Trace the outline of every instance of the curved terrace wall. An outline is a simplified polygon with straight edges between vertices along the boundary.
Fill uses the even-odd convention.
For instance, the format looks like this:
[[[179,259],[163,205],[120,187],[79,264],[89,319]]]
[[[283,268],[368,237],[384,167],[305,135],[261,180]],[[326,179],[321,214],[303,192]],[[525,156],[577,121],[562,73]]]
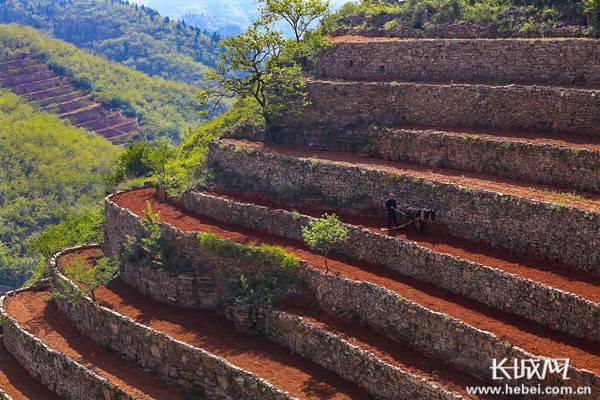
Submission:
[[[422,40],[402,39],[387,39],[343,38],[336,41],[334,37],[332,46],[326,47],[315,62],[314,71],[317,76],[332,79],[375,81],[386,80],[432,82],[457,82],[545,84],[569,84],[573,83],[594,85],[600,83],[600,41],[593,39],[426,39]]]
[[[291,118],[295,121],[287,130],[286,135],[302,129],[326,129],[331,126],[345,128],[360,124],[400,125],[409,124],[445,128],[455,127],[468,128],[489,128],[501,130],[529,130],[600,136],[600,125],[597,118],[600,113],[600,90],[573,89],[539,86],[520,86],[516,85],[498,86],[455,84],[438,84],[383,82],[345,82],[309,80],[307,84],[311,105],[302,114],[300,118]]]
[[[462,295],[495,308],[515,314],[570,335],[600,342],[600,305],[572,294],[493,268],[467,261],[448,254],[438,253],[415,244],[350,225],[345,225],[349,230],[349,240],[337,248],[341,254],[376,265],[384,266],[389,269]],[[302,241],[302,227],[308,225],[314,218],[303,215],[299,217],[286,210],[274,210],[253,204],[241,203],[198,192],[186,192],[181,200],[187,209],[227,223],[236,223],[242,226],[297,241]]]
[[[342,151],[365,154],[386,160],[407,162],[439,168],[445,168],[491,175],[510,179],[571,189],[600,193],[600,152],[582,148],[531,142],[514,137],[495,136],[481,132],[444,131],[429,129],[415,129],[403,128],[378,130],[366,128],[345,129],[325,128],[321,130],[302,131],[283,135],[275,139],[275,143],[290,146],[299,146],[334,151]],[[243,131],[234,135],[239,139],[253,140],[254,136],[244,137]]]
[[[355,281],[338,276],[326,274],[301,262],[299,274],[310,292],[314,293],[321,307],[331,313],[355,318],[375,331],[392,339],[398,339],[411,344],[432,358],[442,360],[483,379],[489,379],[489,369],[492,357],[501,359],[505,357],[527,359],[536,357],[488,332],[482,331],[442,313],[437,313],[410,301],[396,293],[372,283]],[[139,225],[139,218],[127,210],[123,210],[126,221],[114,221],[115,212],[108,212],[106,220],[107,231],[105,248],[116,251],[120,242],[130,233],[126,231],[119,231],[120,226]],[[600,389],[600,378],[589,372],[572,368],[571,379],[568,384],[574,386],[592,386],[595,390]],[[564,384],[557,376],[550,376],[545,384],[553,385]],[[106,202],[108,208],[121,208],[108,198]],[[162,223],[161,228],[166,230],[179,231],[170,225]],[[240,217],[232,213],[231,217]]]
[[[600,238],[597,233],[600,226],[600,214],[483,190],[477,190],[426,179],[417,179],[407,175],[398,175],[367,166],[357,166],[339,162],[296,158],[223,143],[212,143],[209,152],[209,162],[215,171],[227,173],[244,186],[254,191],[277,192],[297,192],[302,190],[319,193],[322,199],[355,213],[372,214],[374,210],[380,210],[385,199],[385,194],[391,191],[401,194],[404,202],[418,206],[432,204],[442,211],[442,221],[453,235],[487,243],[521,253],[534,251],[550,259],[556,259],[574,267],[600,276]]]
[[[206,396],[211,399],[221,399],[236,400],[240,399],[257,400],[294,399],[263,379],[240,368],[223,359],[201,349],[176,340],[160,332],[141,324],[130,318],[95,303],[87,296],[83,296],[75,306],[67,299],[59,298],[56,303],[78,330],[98,343],[119,353],[138,364],[142,368],[154,371],[164,379],[187,388],[202,387]],[[57,268],[57,258],[82,248],[70,250],[55,256],[51,263],[53,279],[62,281],[65,285],[54,285],[58,288],[74,288],[75,284],[65,277]]]
[[[3,297],[0,301],[0,312],[2,316],[3,340],[5,347],[26,370],[29,374],[62,397],[69,400],[95,400],[102,399],[125,400],[135,400],[110,382],[64,354],[53,350],[22,327],[16,320],[6,313],[3,303],[7,297]],[[13,296],[20,291],[10,293],[8,297]],[[36,290],[34,288],[24,290]]]

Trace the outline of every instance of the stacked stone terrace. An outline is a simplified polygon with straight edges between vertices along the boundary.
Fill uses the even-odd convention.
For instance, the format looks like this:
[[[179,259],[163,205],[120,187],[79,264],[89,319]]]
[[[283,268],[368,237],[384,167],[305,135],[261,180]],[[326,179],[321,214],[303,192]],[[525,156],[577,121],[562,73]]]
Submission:
[[[209,399],[479,399],[465,390],[467,386],[496,385],[491,376],[492,359],[570,358],[569,381],[550,373],[543,382],[532,378],[510,383],[591,388],[592,394],[526,397],[530,398],[597,399],[600,393],[600,215],[599,191],[600,165],[598,134],[600,103],[595,89],[600,43],[588,40],[501,41],[399,40],[336,38],[314,67],[309,85],[313,105],[281,134],[262,142],[243,134],[211,144],[208,160],[216,175],[213,192],[188,191],[176,201],[159,202],[154,188],[145,187],[109,196],[105,202],[105,242],[101,245],[70,250],[57,256],[48,269],[52,280],[3,298],[3,341],[8,353],[38,381],[64,399],[170,399],[198,393]],[[296,275],[304,282],[303,296],[252,315],[225,306],[233,287],[250,268],[247,262],[203,245],[197,233],[209,233],[242,245],[262,243],[279,246],[302,260]],[[61,271],[71,257],[84,257],[91,265],[100,255],[121,256],[129,237],[142,234],[141,223],[148,201],[160,216],[162,236],[179,268],[170,270],[123,260],[120,277],[97,293],[98,303],[86,296],[75,305],[61,296],[50,302],[49,285],[68,293],[74,285]],[[336,212],[349,229],[350,239],[338,247],[326,270],[322,258],[302,244],[302,227],[325,212]],[[383,202],[391,190],[409,205],[439,208],[442,216],[422,233],[406,230],[384,235]],[[0,383],[13,398],[20,385],[0,375]],[[485,60],[497,62],[484,72]],[[516,54],[524,59],[513,67]]]
[[[139,133],[140,129],[137,119],[124,117],[120,112],[111,112],[102,105],[94,101],[91,96],[76,88],[72,83],[53,72],[44,65],[39,63],[29,54],[24,54],[13,58],[0,62],[0,88],[9,90],[28,99],[41,110],[57,114],[62,118],[69,120],[76,126],[92,131],[116,144],[126,143],[130,137]]]

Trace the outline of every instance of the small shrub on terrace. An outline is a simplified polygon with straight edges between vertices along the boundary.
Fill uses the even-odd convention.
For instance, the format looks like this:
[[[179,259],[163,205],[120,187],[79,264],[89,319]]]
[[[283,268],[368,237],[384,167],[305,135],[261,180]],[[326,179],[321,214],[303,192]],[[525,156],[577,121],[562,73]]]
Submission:
[[[300,260],[293,255],[286,252],[279,247],[265,244],[255,245],[244,245],[236,243],[230,240],[222,239],[211,233],[199,233],[200,245],[224,258],[234,258],[247,268],[247,272],[241,276],[233,296],[236,303],[249,305],[255,312],[262,306],[270,306],[278,300],[288,294],[291,290],[300,288],[301,283],[295,272],[300,264]]]
[[[159,222],[160,220],[160,213],[153,212],[150,202],[147,202],[146,209],[144,213],[145,220],[141,221],[142,233],[140,236],[128,236],[125,251],[125,260],[135,262],[141,261],[150,263],[152,266],[161,268],[164,267],[163,256],[163,252],[165,245],[162,235]]]
[[[348,228],[343,225],[335,214],[325,214],[323,218],[312,221],[308,227],[303,227],[302,232],[303,238],[305,242],[311,249],[324,255],[325,265],[327,274],[329,272],[328,261],[328,256],[331,251],[337,245],[344,242],[348,239]]]
[[[96,302],[95,292],[100,286],[105,286],[118,275],[118,265],[116,261],[106,257],[102,257],[96,261],[95,265],[91,266],[87,265],[83,258],[78,257],[69,261],[64,268],[64,274],[68,277],[95,302]]]

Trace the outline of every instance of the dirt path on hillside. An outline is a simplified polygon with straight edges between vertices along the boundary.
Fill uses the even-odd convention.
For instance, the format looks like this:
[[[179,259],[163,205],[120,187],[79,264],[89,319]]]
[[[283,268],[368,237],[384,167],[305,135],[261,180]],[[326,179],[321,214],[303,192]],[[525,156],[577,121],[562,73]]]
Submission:
[[[441,253],[448,254],[472,262],[499,269],[512,274],[578,295],[593,302],[600,303],[600,278],[578,271],[557,263],[541,260],[532,254],[528,256],[512,254],[508,251],[492,247],[483,243],[477,243],[436,232],[428,227],[425,233],[421,234],[410,228],[392,232],[386,235],[408,242],[414,242],[423,247]],[[291,202],[278,201],[263,193],[254,193],[248,192],[242,193],[222,190],[209,194],[236,201],[256,204],[275,209],[295,210],[303,214],[315,217],[319,217],[326,213],[336,213],[343,222],[367,229],[372,232],[380,235],[384,235],[380,228],[388,223],[383,219],[363,217],[349,214],[345,211],[325,206],[318,208],[312,208]]]
[[[274,344],[262,337],[253,337],[237,332],[232,324],[224,318],[211,311],[186,309],[157,302],[141,294],[121,280],[117,279],[107,288],[99,288],[96,295],[100,304],[105,306],[181,341],[224,358],[236,366],[256,374],[283,390],[301,399],[372,399],[370,395],[331,372],[299,356],[292,354],[284,348]],[[80,256],[87,257],[88,263],[92,263],[99,254],[99,250],[88,250],[66,256],[63,261]]]
[[[79,362],[108,380],[138,400],[147,400],[184,399],[184,394],[177,389],[169,386],[154,378],[118,356],[118,354],[109,352],[88,338],[78,333],[67,318],[57,307],[55,303],[48,300],[51,292],[31,292],[27,291],[6,299],[5,308],[6,312],[27,330],[54,350],[64,353],[74,360]]]
[[[380,267],[376,267],[363,262],[338,259],[329,262],[330,271],[351,279],[370,282],[387,288],[403,296],[432,310],[445,313],[480,329],[494,333],[500,337],[536,355],[559,358],[569,357],[575,367],[587,369],[600,375],[600,349],[596,344],[571,338],[566,335],[544,328],[529,321],[491,308],[465,298],[403,276]],[[241,227],[219,222],[212,219],[187,212],[171,204],[159,203],[154,196],[154,189],[144,189],[113,196],[113,201],[139,215],[143,215],[147,201],[151,202],[154,211],[160,212],[161,221],[169,223],[185,231],[198,231],[209,232],[240,243],[266,243],[280,246],[304,260],[315,268],[324,269],[322,257],[309,251],[303,244]]]
[[[298,149],[242,140],[227,139],[223,141],[231,145],[250,147],[264,152],[300,158],[320,160],[348,167],[359,167],[371,170],[382,171],[394,174],[411,176],[417,178],[426,179],[448,184],[452,184],[476,190],[481,190],[539,201],[552,203],[572,207],[591,212],[600,212],[600,195],[591,194],[582,192],[566,192],[547,186],[517,182],[507,179],[486,175],[454,170],[435,168],[413,164],[390,161],[374,158],[369,158],[345,152],[304,149]]]
[[[40,400],[60,400],[59,396],[52,392],[32,377],[6,349],[0,342],[0,386],[7,394],[11,396],[13,400],[27,400],[31,399]]]

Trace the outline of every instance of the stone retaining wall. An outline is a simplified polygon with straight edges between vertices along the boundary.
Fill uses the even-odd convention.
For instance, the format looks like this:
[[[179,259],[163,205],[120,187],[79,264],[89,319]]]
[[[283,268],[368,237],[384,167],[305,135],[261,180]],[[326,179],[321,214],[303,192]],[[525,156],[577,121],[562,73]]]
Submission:
[[[405,175],[396,175],[370,166],[320,160],[301,159],[223,143],[212,143],[209,152],[209,163],[215,171],[228,174],[229,183],[220,179],[220,184],[234,185],[241,184],[246,189],[259,192],[284,193],[318,193],[322,201],[361,215],[380,214],[387,192],[399,193],[402,201],[415,206],[434,206],[442,212],[440,220],[453,235],[522,253],[534,252],[553,260],[559,260],[578,269],[600,276],[600,214],[588,212],[579,209],[482,190],[470,189],[457,185]],[[304,201],[300,194],[296,200]]]
[[[358,282],[334,275],[328,275],[301,262],[299,274],[309,291],[314,294],[322,308],[333,314],[356,319],[380,334],[409,343],[430,357],[441,360],[483,379],[490,380],[489,371],[492,358],[520,358],[527,359],[536,357],[488,332],[482,331],[442,313],[437,313],[410,301],[395,293],[369,282]],[[571,368],[569,385],[591,386],[596,390],[600,390],[600,378],[588,372]],[[545,384],[565,384],[556,376],[550,376]],[[115,234],[109,240],[119,240]],[[163,224],[166,228],[175,229],[168,224]],[[115,225],[107,218],[107,225]]]
[[[303,321],[301,318],[280,311],[274,310],[267,314],[264,326],[265,334],[271,340],[287,348],[294,353],[309,359],[329,370],[333,371],[347,380],[355,383],[379,399],[411,399],[434,400],[450,399],[457,400],[463,398],[410,373],[380,360],[373,354],[354,346],[340,337]]]
[[[493,86],[457,84],[453,85],[386,82],[344,82],[309,80],[307,84],[311,105],[297,118],[289,116],[292,121],[285,134],[291,134],[302,129],[311,130],[332,127],[346,128],[361,124],[399,125],[406,124],[445,128],[455,127],[466,128],[491,128],[501,130],[527,130],[600,136],[600,125],[597,118],[600,113],[600,91],[537,86]]]
[[[73,305],[68,299],[57,299],[57,304],[81,333],[91,338],[99,344],[119,353],[135,363],[145,370],[153,371],[166,380],[189,389],[201,387],[208,399],[221,399],[236,400],[241,399],[256,400],[295,399],[263,379],[240,368],[204,350],[179,341],[163,333],[141,324],[130,318],[95,303],[85,295],[77,304]],[[70,287],[75,285],[57,270],[55,257],[53,264],[53,279],[60,280]],[[60,289],[64,285],[55,285]]]
[[[569,148],[557,145],[519,141],[511,141],[501,136],[496,137],[492,135],[482,136],[472,132],[467,132],[456,134],[436,130],[355,128],[346,130],[340,129],[328,129],[299,132],[277,138],[276,143],[289,146],[300,146],[326,150],[358,153],[393,161],[409,162],[439,168],[448,168],[462,171],[481,173],[517,180],[591,192],[600,192],[600,152],[573,147]],[[236,138],[252,140],[241,133]]]
[[[314,70],[317,76],[332,79],[379,81],[459,82],[545,84],[569,84],[573,83],[594,85],[600,83],[600,41],[595,39],[467,39],[394,40],[354,41],[350,39],[325,48],[318,58]]]
[[[161,224],[163,236],[166,242],[172,244],[181,263],[188,265],[180,271],[142,268],[136,263],[122,262],[120,268],[121,279],[145,295],[158,301],[186,308],[198,308],[222,311],[221,307],[228,298],[232,285],[237,284],[243,270],[235,262],[218,257],[201,247],[196,233],[185,232],[167,224]],[[103,244],[104,253],[111,257],[121,256],[127,236],[137,236],[141,234],[140,218],[128,210],[123,209],[108,199],[105,202],[105,215],[106,221],[104,231],[105,240]]]
[[[3,318],[3,341],[6,348],[34,379],[39,381],[62,398],[69,400],[96,400],[100,399],[123,400],[135,400],[109,381],[67,356],[52,349],[40,340],[29,333],[14,319],[5,312],[3,304],[5,297],[0,300],[0,312]]]
[[[600,342],[600,305],[563,291],[497,269],[461,259],[448,254],[439,253],[420,246],[414,242],[408,242],[350,225],[345,225],[349,230],[349,240],[337,249],[339,253],[375,265],[379,265],[404,275],[443,288],[494,308],[509,312],[571,335]],[[228,223],[235,223],[242,226],[297,241],[302,241],[302,227],[308,225],[314,218],[303,215],[299,216],[285,210],[275,210],[253,204],[241,203],[197,192],[186,192],[181,200],[188,210]]]

